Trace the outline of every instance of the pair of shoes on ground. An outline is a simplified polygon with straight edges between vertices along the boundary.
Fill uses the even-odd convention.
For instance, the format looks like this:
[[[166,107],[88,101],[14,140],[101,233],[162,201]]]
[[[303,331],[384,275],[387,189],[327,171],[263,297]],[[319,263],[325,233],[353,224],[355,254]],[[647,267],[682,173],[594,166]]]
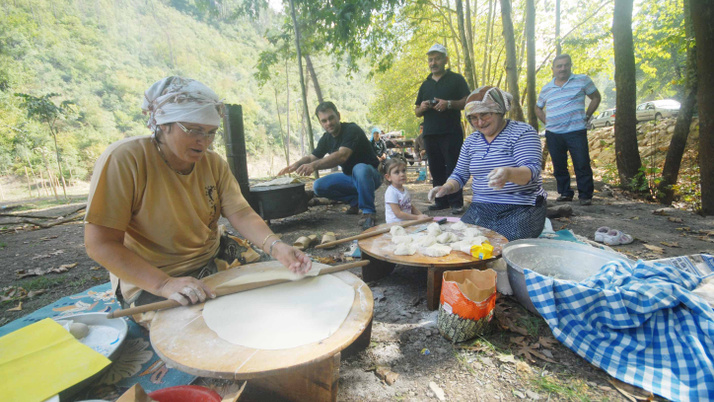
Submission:
[[[611,229],[607,227],[599,227],[595,233],[595,241],[603,243],[610,246],[615,245],[624,245],[632,243],[634,241],[633,237],[620,231],[615,229]]]
[[[366,230],[372,227],[376,226],[376,216],[375,212],[370,214],[363,214],[362,218],[358,221],[358,224],[361,225],[363,230]]]
[[[556,202],[569,202],[573,200],[573,196],[571,195],[568,196],[564,195],[560,195],[560,196],[556,198]],[[579,201],[581,206],[587,206],[592,205],[592,198],[581,198]]]
[[[448,205],[444,206],[434,204],[428,206],[428,210],[431,211],[435,211],[444,210],[450,208]],[[451,214],[454,215],[458,215],[463,214],[464,210],[463,206],[459,207],[451,207]]]

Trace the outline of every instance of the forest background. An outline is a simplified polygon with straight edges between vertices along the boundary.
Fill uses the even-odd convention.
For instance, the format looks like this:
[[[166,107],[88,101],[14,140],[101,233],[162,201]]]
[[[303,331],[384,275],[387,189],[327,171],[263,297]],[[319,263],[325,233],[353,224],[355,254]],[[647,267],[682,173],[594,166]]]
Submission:
[[[535,94],[551,77],[550,63],[559,51],[572,55],[574,73],[591,75],[604,98],[598,110],[616,107],[613,41],[614,1],[498,0],[400,0],[294,1],[295,20],[290,19],[290,1],[228,0],[7,0],[0,7],[0,176],[29,182],[22,194],[1,194],[3,198],[41,196],[44,183],[66,181],[69,186],[89,180],[94,162],[108,144],[125,137],[149,134],[140,107],[144,91],[155,81],[169,75],[182,75],[203,81],[229,103],[242,104],[249,164],[262,161],[250,177],[271,176],[291,160],[310,151],[306,133],[312,131],[316,142],[322,131],[312,112],[320,99],[335,101],[345,121],[354,121],[364,129],[402,130],[407,138],[416,137],[419,121],[412,113],[418,87],[428,74],[425,51],[437,41],[449,48],[451,69],[466,76],[471,88],[491,84],[519,94],[524,111],[528,109],[527,82],[527,15],[534,15]],[[682,101],[686,94],[687,44],[682,0],[635,0],[632,24],[636,73],[636,102],[669,98]],[[295,21],[300,31],[303,66],[298,67],[294,38]],[[310,123],[304,117],[299,72],[304,76]],[[512,39],[515,51],[514,66],[506,66],[507,39]],[[504,24],[502,5],[511,6],[512,31]],[[514,68],[518,87],[507,80],[508,67]],[[223,142],[217,139],[214,148],[224,154]]]

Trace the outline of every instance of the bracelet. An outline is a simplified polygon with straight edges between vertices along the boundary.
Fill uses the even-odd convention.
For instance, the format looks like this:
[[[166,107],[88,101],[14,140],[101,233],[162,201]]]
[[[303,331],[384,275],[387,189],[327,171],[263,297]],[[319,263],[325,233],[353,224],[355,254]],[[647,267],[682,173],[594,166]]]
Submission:
[[[281,239],[277,239],[271,243],[269,249],[269,253],[268,253],[272,258],[272,254],[273,248],[277,243],[282,243],[282,241]]]
[[[268,239],[272,236],[278,236],[274,233],[269,233],[264,239],[261,245],[261,250],[263,250],[265,249],[265,245]]]

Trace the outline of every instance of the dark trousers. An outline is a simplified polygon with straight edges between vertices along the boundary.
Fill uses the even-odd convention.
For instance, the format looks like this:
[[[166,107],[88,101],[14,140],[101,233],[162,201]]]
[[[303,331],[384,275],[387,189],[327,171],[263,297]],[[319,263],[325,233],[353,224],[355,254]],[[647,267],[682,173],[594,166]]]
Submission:
[[[463,137],[459,132],[458,134],[440,135],[425,135],[423,138],[433,185],[434,187],[443,185],[454,170],[458,159],[463,141]],[[436,198],[435,202],[437,206],[444,208],[450,207],[457,208],[463,206],[463,194],[461,189],[456,192],[443,197]]]
[[[571,178],[567,167],[568,151],[572,159],[576,179],[579,199],[591,199],[594,191],[593,175],[590,163],[589,150],[586,129],[562,134],[556,134],[546,130],[546,137],[548,149],[551,156],[555,178],[557,183],[557,189],[558,193],[564,196],[573,196],[575,192],[571,189],[570,182]]]

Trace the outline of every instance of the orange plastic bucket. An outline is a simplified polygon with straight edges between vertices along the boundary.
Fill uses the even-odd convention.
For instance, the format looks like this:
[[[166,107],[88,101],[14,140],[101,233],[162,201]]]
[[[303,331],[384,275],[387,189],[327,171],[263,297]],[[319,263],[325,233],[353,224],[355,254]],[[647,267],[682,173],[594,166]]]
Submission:
[[[210,389],[204,387],[191,385],[184,385],[182,386],[178,386],[170,387],[154,391],[148,394],[149,397],[159,402],[221,402],[222,398],[218,393]]]

